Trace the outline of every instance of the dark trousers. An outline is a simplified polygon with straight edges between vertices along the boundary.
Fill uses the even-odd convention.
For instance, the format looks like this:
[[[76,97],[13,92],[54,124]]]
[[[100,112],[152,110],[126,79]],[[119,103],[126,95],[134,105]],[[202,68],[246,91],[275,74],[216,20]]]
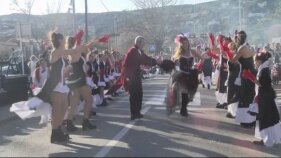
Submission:
[[[182,93],[182,102],[181,111],[183,111],[187,110],[187,106],[189,102],[188,94],[184,93]]]
[[[142,105],[143,92],[142,89],[141,79],[139,78],[140,79],[135,79],[131,80],[129,86],[130,102],[130,107],[131,115],[139,115],[141,111]]]

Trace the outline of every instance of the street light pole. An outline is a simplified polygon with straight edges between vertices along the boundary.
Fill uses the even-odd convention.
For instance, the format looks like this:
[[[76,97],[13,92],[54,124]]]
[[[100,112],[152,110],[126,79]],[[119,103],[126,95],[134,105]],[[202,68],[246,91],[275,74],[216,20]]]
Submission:
[[[88,42],[88,2],[87,4],[88,0],[85,0],[85,42]]]

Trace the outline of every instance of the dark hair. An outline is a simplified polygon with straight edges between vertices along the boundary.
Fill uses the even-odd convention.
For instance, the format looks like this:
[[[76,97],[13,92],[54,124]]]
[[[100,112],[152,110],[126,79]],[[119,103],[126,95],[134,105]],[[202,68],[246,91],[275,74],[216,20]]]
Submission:
[[[257,53],[255,57],[255,60],[258,61],[262,61],[262,63],[263,63],[269,59],[270,57],[271,59],[271,54],[268,52],[260,52],[262,53]]]
[[[246,42],[247,36],[246,32],[245,31],[242,31],[238,32],[237,36],[240,37],[236,40],[239,40],[237,41],[238,45],[242,45]]]
[[[188,38],[185,36],[180,36],[179,41],[181,43],[185,42],[183,41],[188,41],[189,42]]]
[[[74,37],[68,36],[66,42],[66,49],[71,49],[75,46],[75,42],[76,42]]]
[[[64,38],[64,36],[63,35],[59,33],[51,32],[50,37],[51,42],[54,48],[56,49],[60,47],[60,40],[63,40]]]

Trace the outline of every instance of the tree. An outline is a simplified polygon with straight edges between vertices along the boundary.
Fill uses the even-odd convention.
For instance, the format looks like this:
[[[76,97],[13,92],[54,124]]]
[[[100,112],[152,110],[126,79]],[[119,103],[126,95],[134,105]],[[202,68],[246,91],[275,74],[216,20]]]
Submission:
[[[47,14],[58,13],[60,13],[61,12],[62,0],[47,0],[46,3],[46,10]]]
[[[12,0],[11,3],[11,9],[19,12],[22,13],[29,15],[31,15],[31,13],[35,0],[23,0],[25,1],[21,0],[22,1],[18,0]]]
[[[181,18],[179,11],[175,12],[172,7],[169,6],[177,4],[177,0],[131,0],[139,10],[138,14],[134,18],[134,20],[127,20],[131,22],[130,31],[137,33],[143,36],[147,39],[150,44],[154,44],[156,47],[156,52],[161,51],[166,38],[169,38],[172,42],[179,29],[181,23],[186,23]]]

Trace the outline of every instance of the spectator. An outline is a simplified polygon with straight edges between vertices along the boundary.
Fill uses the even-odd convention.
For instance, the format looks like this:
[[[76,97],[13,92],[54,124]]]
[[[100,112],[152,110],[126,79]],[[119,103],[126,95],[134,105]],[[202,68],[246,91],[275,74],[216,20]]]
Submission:
[[[35,69],[35,72],[33,76],[32,77],[33,83],[36,87],[41,88],[42,88],[44,84],[48,77],[49,73],[48,65],[46,60],[44,59],[40,59],[39,63],[39,67]]]
[[[5,93],[7,92],[3,89],[4,85],[5,76],[1,74],[0,75],[0,95],[1,93]]]

